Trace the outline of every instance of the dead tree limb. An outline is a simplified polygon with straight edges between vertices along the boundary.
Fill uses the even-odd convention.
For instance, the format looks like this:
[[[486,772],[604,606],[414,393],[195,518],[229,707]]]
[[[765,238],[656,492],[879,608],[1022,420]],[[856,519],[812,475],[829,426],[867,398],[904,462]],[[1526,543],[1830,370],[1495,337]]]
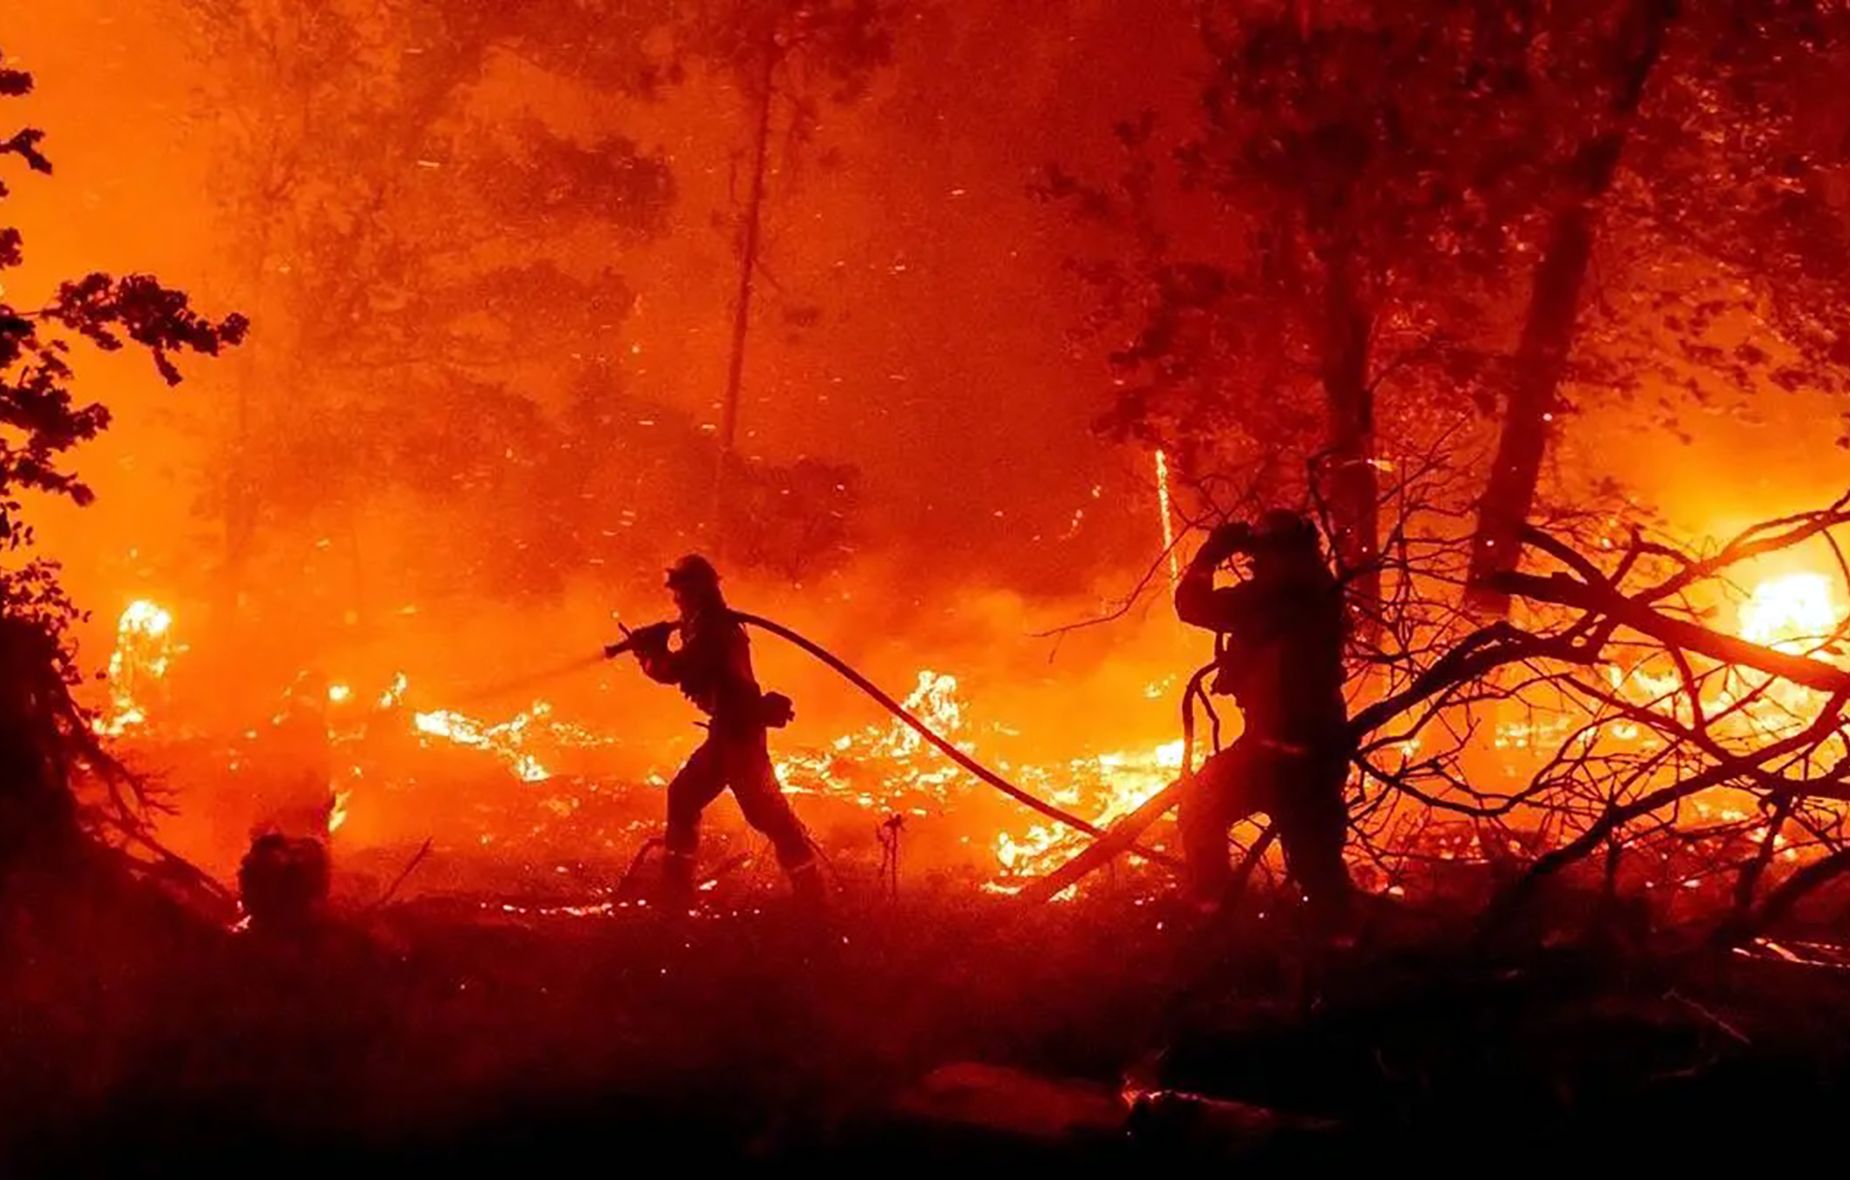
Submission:
[[[1143,833],[1178,802],[1194,771],[1194,722],[1191,704],[1201,693],[1201,684],[1216,665],[1210,662],[1194,673],[1185,691],[1183,708],[1184,752],[1182,775],[1115,823],[1093,843],[1052,872],[1030,882],[1018,895],[1031,902],[1046,902],[1124,853],[1132,850]],[[1202,698],[1214,725],[1214,744],[1218,750],[1218,717]]]
[[[1500,575],[1499,584],[1524,597],[1599,614],[1673,648],[1694,651],[1723,663],[1753,668],[1829,694],[1850,691],[1850,673],[1814,658],[1786,653],[1658,612],[1641,600],[1629,597],[1608,586],[1583,582],[1561,574],[1543,576],[1515,573]]]
[[[1504,891],[1493,904],[1484,923],[1486,930],[1497,930],[1526,902],[1544,879],[1595,850],[1624,824],[1705,790],[1751,776],[1758,764],[1816,743],[1833,728],[1850,693],[1850,688],[1835,696],[1812,725],[1745,756],[1723,761],[1703,772],[1649,792],[1625,804],[1612,806],[1579,836],[1538,858],[1526,873]]]
[[[1786,918],[1801,900],[1827,883],[1850,871],[1850,848],[1841,848],[1800,868],[1769,893],[1756,912],[1743,921],[1727,924],[1717,934],[1716,941],[1726,946],[1739,945],[1760,935]]]

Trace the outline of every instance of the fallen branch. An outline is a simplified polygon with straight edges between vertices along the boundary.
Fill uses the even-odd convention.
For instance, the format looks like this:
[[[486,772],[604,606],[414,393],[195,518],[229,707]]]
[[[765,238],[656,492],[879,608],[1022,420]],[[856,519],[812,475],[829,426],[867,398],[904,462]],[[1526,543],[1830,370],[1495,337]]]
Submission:
[[[1030,883],[1018,896],[1032,902],[1046,902],[1134,847],[1137,838],[1177,803],[1194,774],[1195,729],[1192,703],[1199,698],[1213,723],[1213,741],[1217,751],[1219,747],[1219,718],[1202,692],[1202,684],[1218,665],[1211,661],[1193,674],[1183,694],[1182,718],[1184,735],[1183,773],[1177,781],[1164,788],[1112,825],[1105,834],[1052,872]]]
[[[384,892],[368,908],[367,913],[375,912],[383,908],[396,894],[398,890],[430,852],[433,842],[432,838],[427,838],[418,850]]]
[[[1106,865],[1118,856],[1133,849],[1138,838],[1172,807],[1179,803],[1182,793],[1193,780],[1191,774],[1170,784],[1118,821],[1098,839],[1052,872],[1029,883],[1017,896],[1031,902],[1043,902],[1051,899]]]
[[[1850,848],[1841,848],[1796,871],[1768,894],[1756,912],[1742,920],[1727,924],[1717,932],[1716,943],[1726,948],[1749,941],[1775,926],[1787,917],[1799,901],[1832,880],[1850,871]]]
[[[1499,584],[1524,597],[1602,615],[1673,648],[1697,652],[1723,663],[1750,667],[1820,691],[1835,693],[1850,691],[1850,673],[1814,658],[1786,653],[1662,613],[1608,585],[1583,582],[1559,573],[1545,576],[1511,573],[1499,576]]]
[[[1751,754],[1724,761],[1706,771],[1650,792],[1626,804],[1612,806],[1575,839],[1541,856],[1495,900],[1484,921],[1486,932],[1498,929],[1513,916],[1542,880],[1595,850],[1615,831],[1629,821],[1651,813],[1684,798],[1743,777],[1750,777],[1761,763],[1816,742],[1836,718],[1846,699],[1850,699],[1850,688],[1832,699],[1831,704],[1812,725]]]

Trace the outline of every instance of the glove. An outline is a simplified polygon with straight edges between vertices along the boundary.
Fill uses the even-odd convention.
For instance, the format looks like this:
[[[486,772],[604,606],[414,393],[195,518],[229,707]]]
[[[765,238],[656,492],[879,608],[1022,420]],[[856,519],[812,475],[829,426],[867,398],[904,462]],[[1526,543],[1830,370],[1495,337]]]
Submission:
[[[628,638],[629,646],[640,652],[651,652],[665,650],[671,635],[675,629],[675,624],[668,622],[659,622],[635,629]]]
[[[607,660],[625,653],[633,651],[639,652],[663,650],[676,624],[668,622],[661,622],[626,631],[625,637],[620,641],[606,645],[602,653]]]
[[[1220,524],[1213,530],[1199,552],[1198,558],[1218,563],[1250,546],[1253,538],[1253,528],[1243,520]]]

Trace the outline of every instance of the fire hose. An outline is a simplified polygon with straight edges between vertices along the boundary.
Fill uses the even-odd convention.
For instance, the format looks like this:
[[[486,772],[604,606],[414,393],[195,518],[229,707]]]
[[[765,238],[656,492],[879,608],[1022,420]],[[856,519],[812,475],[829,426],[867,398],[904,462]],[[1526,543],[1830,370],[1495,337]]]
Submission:
[[[1053,821],[1097,839],[1106,836],[1106,830],[1019,787],[968,755],[837,655],[785,625],[755,614],[734,610],[728,612],[735,621],[761,629],[797,647],[835,672],[971,775],[1024,806]],[[566,663],[470,694],[469,700],[499,694],[573,672],[634,649],[637,633],[625,629],[625,639],[591,656],[575,658]],[[1125,850],[1171,868],[1180,868],[1179,859],[1157,850],[1134,845]],[[1192,739],[1192,724],[1187,725],[1188,737]],[[1218,717],[1213,718],[1218,737]]]
[[[1097,839],[1106,835],[1105,830],[1024,790],[977,761],[931,728],[926,723],[840,658],[797,632],[772,620],[733,609],[729,613],[735,620],[771,633],[799,648],[841,676],[970,774],[1023,805],[1050,819]],[[1133,846],[1129,851],[1170,867],[1180,867],[1177,859],[1155,850]]]

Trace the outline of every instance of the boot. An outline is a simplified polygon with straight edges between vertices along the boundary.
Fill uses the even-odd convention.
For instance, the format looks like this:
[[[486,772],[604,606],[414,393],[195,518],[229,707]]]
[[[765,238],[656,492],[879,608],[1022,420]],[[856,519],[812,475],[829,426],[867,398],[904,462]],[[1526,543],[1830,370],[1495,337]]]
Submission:
[[[659,903],[664,912],[679,913],[693,908],[695,901],[694,877],[695,857],[693,853],[668,850],[664,855]]]

